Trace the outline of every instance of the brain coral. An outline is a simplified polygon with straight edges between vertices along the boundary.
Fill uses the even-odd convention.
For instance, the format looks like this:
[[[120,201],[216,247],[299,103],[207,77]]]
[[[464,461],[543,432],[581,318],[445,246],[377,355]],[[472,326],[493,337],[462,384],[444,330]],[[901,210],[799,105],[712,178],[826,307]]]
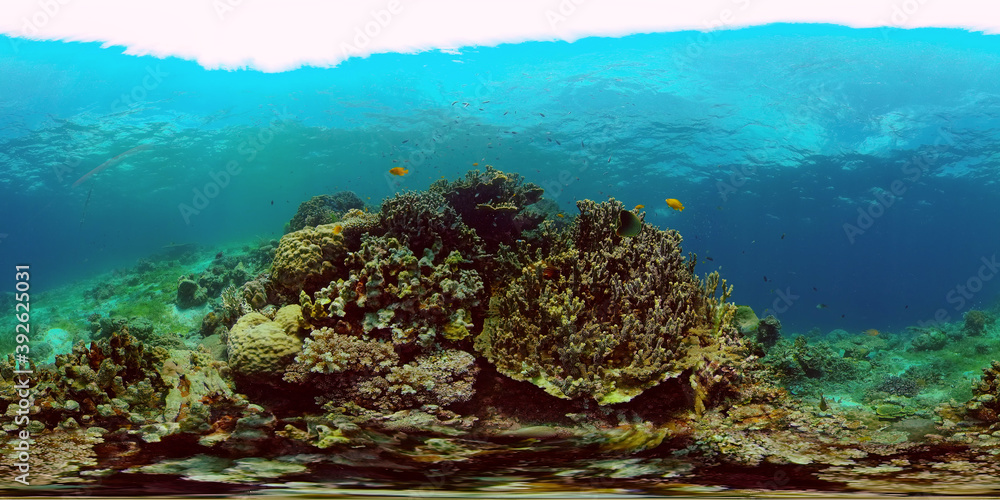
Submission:
[[[710,275],[706,285],[693,275],[693,259],[686,263],[680,248],[681,237],[675,230],[661,231],[646,225],[636,237],[624,238],[615,235],[622,204],[614,200],[600,204],[587,200],[578,203],[581,214],[559,244],[554,245],[543,259],[523,267],[520,275],[495,286],[490,303],[490,313],[475,346],[500,372],[518,380],[528,381],[561,398],[591,397],[601,404],[624,402],[690,367],[692,339],[716,339],[735,335],[733,320],[735,306],[724,302],[729,291],[723,282],[723,301],[715,299],[718,275]]]
[[[379,219],[377,215],[359,210],[348,210],[338,223],[309,227],[287,234],[280,240],[271,268],[272,281],[279,291],[294,297],[304,290],[312,293],[336,278],[349,251],[357,248],[360,243],[361,236],[376,228]]]
[[[233,327],[228,336],[229,365],[234,372],[249,377],[266,377],[283,374],[285,368],[302,349],[302,341],[294,335],[297,325],[285,322],[283,326],[293,331],[286,331],[281,323],[273,322],[261,313],[252,312],[241,317]],[[283,315],[279,309],[279,315]]]

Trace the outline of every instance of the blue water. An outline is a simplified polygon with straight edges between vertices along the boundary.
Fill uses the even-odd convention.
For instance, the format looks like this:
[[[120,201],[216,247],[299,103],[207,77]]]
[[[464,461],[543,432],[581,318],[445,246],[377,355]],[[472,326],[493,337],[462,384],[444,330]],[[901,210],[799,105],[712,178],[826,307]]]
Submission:
[[[788,330],[899,329],[937,318],[954,321],[969,309],[995,306],[1000,283],[988,262],[1000,251],[1000,231],[996,230],[1000,120],[1000,44],[991,36],[954,30],[863,30],[817,25],[776,25],[706,34],[688,32],[466,48],[457,53],[386,54],[350,60],[334,68],[305,68],[283,73],[207,70],[190,61],[124,55],[122,47],[0,38],[0,263],[32,263],[35,287],[49,288],[135,262],[171,244],[194,242],[210,247],[265,236],[278,237],[299,203],[314,195],[351,189],[374,206],[400,189],[422,189],[441,177],[456,178],[477,163],[523,174],[572,215],[576,199],[616,197],[628,205],[645,204],[648,222],[681,231],[687,251],[698,253],[700,274],[718,268],[735,288],[734,301],[776,314]],[[408,166],[410,174],[399,179],[385,173],[394,166]],[[664,198],[680,199],[687,209],[679,213],[666,206]],[[123,155],[92,176],[80,178],[118,155]],[[858,209],[879,215],[865,221]]]

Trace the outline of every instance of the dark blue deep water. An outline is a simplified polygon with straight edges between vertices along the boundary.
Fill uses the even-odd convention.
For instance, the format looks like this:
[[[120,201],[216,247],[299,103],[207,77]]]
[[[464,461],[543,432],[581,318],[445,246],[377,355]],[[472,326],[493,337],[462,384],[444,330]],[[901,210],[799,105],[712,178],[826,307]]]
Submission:
[[[573,215],[575,200],[614,197],[629,206],[645,204],[648,222],[681,231],[687,251],[698,253],[700,274],[718,268],[735,288],[734,301],[776,314],[788,331],[898,329],[939,318],[954,322],[968,309],[994,306],[1000,285],[993,262],[1000,248],[997,172],[1000,147],[1000,46],[993,37],[956,30],[865,30],[813,25],[775,25],[705,34],[687,32],[465,48],[458,53],[387,54],[351,60],[335,68],[304,68],[283,73],[207,70],[190,61],[124,55],[121,47],[0,38],[0,263],[31,263],[35,287],[47,289],[133,263],[170,245],[192,242],[208,246],[280,234],[299,203],[315,195],[350,189],[374,206],[400,189],[425,189],[434,179],[459,177],[476,163],[522,174]],[[667,198],[680,199],[687,209],[678,213],[664,203]],[[401,178],[386,174],[394,166],[408,166],[410,174]]]

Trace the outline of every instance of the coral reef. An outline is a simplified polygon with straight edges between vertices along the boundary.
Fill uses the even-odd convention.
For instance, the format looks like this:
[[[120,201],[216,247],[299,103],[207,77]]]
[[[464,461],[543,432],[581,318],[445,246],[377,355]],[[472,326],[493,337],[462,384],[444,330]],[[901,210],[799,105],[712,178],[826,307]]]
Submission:
[[[444,246],[461,254],[468,259],[477,260],[485,255],[482,245],[481,236],[463,222],[454,208],[449,205],[445,197],[437,192],[404,192],[384,201],[380,211],[379,227],[385,231],[385,235],[396,239],[417,255],[422,255],[424,250],[436,246]]]
[[[241,317],[230,331],[227,339],[230,364],[235,373],[249,378],[260,378],[279,377],[284,371],[286,367],[301,350],[302,342],[296,335],[299,330],[297,323],[293,324],[287,320],[280,323],[274,322],[259,312],[251,312]],[[295,305],[287,307],[298,309]],[[295,315],[295,311],[287,314]]]
[[[313,227],[334,222],[331,217],[340,217],[346,212],[353,209],[364,209],[364,203],[356,194],[350,191],[342,191],[331,195],[323,195],[315,196],[299,205],[298,210],[288,224],[286,233],[300,230],[307,227]]]
[[[759,343],[767,349],[772,348],[780,338],[781,323],[774,315],[769,315],[760,321],[756,332],[755,341]]]
[[[495,253],[500,244],[507,244],[521,237],[521,233],[535,229],[545,219],[545,214],[531,206],[542,199],[543,189],[532,183],[525,183],[523,177],[519,175],[500,171],[491,166],[487,166],[485,171],[474,170],[467,173],[465,178],[451,182],[440,180],[431,185],[429,191],[443,196],[445,200],[457,213],[465,224],[474,230],[478,236],[482,238],[488,253]]]
[[[703,341],[735,335],[734,306],[725,302],[729,290],[722,281],[722,301],[715,298],[719,281],[715,273],[704,283],[693,275],[693,263],[682,258],[679,233],[647,228],[626,243],[614,233],[622,203],[613,200],[599,205],[591,201],[577,202],[581,213],[563,240],[542,259],[522,268],[520,275],[496,286],[490,304],[490,313],[475,347],[502,373],[518,380],[526,380],[561,398],[591,397],[603,405],[627,401],[664,380],[678,376],[689,367],[686,354]]]
[[[388,342],[339,333],[328,327],[312,331],[303,349],[285,373],[284,379],[289,382],[318,386],[326,398],[340,405],[349,404],[385,411],[395,411],[430,404],[443,406],[469,400],[474,392],[472,387],[478,372],[473,355],[459,350],[442,350],[418,357],[408,363],[400,364],[400,357]]]
[[[969,415],[981,421],[993,423],[1000,422],[1000,361],[993,361],[990,366],[983,369],[983,375],[973,386],[973,398],[968,402],[966,407]]]
[[[270,271],[270,285],[279,292],[290,298],[297,298],[301,290],[311,294],[339,276],[344,276],[342,264],[349,251],[357,248],[363,235],[374,229],[379,220],[378,216],[358,210],[348,210],[338,223],[305,228],[285,235],[280,241]]]
[[[482,281],[474,270],[468,269],[469,261],[456,251],[443,255],[439,242],[432,248],[425,248],[421,259],[394,238],[366,236],[358,251],[352,253],[345,263],[350,272],[346,279],[340,279],[314,294],[311,299],[304,294],[301,298],[304,314],[313,325],[336,326],[341,330],[389,339],[396,344],[419,344],[427,348],[438,342],[457,341],[467,337],[474,326],[472,322],[473,312],[481,303],[483,291]]]

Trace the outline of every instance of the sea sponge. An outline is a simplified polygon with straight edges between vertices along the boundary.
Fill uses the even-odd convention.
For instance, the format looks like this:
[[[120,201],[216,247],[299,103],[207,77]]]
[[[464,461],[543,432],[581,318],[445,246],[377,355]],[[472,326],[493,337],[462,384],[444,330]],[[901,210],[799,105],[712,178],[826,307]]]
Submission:
[[[235,373],[248,377],[270,377],[282,374],[285,368],[301,350],[302,341],[294,335],[289,334],[281,324],[272,321],[262,314],[252,311],[238,320],[228,335],[229,364]]]

